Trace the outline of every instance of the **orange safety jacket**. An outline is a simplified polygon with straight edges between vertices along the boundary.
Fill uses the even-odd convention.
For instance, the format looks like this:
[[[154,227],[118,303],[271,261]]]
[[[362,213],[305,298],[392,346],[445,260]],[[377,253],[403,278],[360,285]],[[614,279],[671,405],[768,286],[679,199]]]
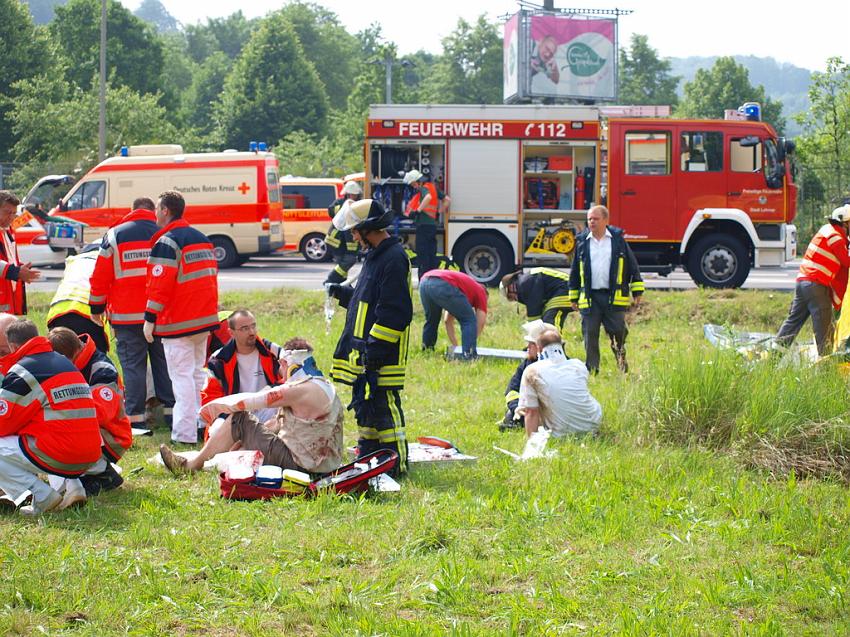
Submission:
[[[10,229],[0,230],[0,312],[4,312],[17,315],[26,315],[25,286],[23,282],[18,281],[20,266],[14,235]]]
[[[811,281],[829,287],[831,291],[832,303],[836,310],[840,309],[848,281],[848,268],[850,268],[850,254],[848,254],[848,237],[841,226],[828,223],[819,229],[812,239],[807,248],[800,266],[797,281]]]
[[[166,338],[175,338],[215,330],[219,324],[218,309],[217,265],[212,246],[207,237],[180,218],[170,223],[156,234],[147,267],[147,301],[144,320],[156,323],[154,334]]]
[[[146,293],[147,262],[151,252],[152,238],[158,231],[154,212],[138,208],[122,218],[120,222],[108,230],[102,239],[100,249],[91,279],[91,289],[89,303],[92,313],[101,314],[108,308],[111,322],[116,325],[142,324],[144,320]]]
[[[430,199],[426,208],[420,208],[421,190],[415,194],[410,199],[407,207],[406,214],[408,216],[417,211],[423,212],[432,219],[436,220],[438,215],[439,205],[439,200],[436,186],[430,182],[424,182],[423,187],[427,189],[430,195]]]
[[[201,404],[203,405],[223,396],[235,394],[241,392],[238,368],[238,360],[235,339],[232,339],[209,358],[207,366],[207,378],[201,393]],[[279,357],[281,352],[280,346],[266,339],[256,338],[256,344],[260,363],[265,376],[266,384],[270,386],[277,385],[285,380]]]
[[[74,360],[74,364],[86,380],[91,389],[101,436],[103,454],[110,462],[118,462],[132,444],[132,434],[130,421],[124,410],[124,400],[123,385],[115,365],[107,355],[96,349],[94,341],[86,334],[82,334],[79,339],[83,342],[83,350],[78,353]]]
[[[65,477],[77,478],[101,457],[101,441],[94,403],[88,383],[71,361],[54,351],[45,337],[38,336],[31,339],[17,350],[3,358],[0,367],[7,371],[0,386],[0,436],[18,435],[20,448],[29,461],[45,472]]]

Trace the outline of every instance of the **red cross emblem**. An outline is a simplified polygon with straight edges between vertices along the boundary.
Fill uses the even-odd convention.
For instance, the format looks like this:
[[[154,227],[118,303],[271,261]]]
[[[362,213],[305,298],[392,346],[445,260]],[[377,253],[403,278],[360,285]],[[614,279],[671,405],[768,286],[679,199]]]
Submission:
[[[243,181],[237,188],[243,195],[247,194],[247,193],[251,188],[247,183]]]

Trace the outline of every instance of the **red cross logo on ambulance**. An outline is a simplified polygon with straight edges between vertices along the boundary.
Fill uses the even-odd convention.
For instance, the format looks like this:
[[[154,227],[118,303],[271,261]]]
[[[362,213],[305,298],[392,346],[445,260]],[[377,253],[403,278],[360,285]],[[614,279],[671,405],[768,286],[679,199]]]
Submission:
[[[251,188],[247,183],[243,181],[237,188],[243,195],[246,195],[247,193]]]
[[[7,401],[2,399],[0,399],[0,416],[5,416],[9,411],[9,405]]]
[[[110,402],[114,399],[114,394],[111,389],[107,387],[104,387],[99,390],[100,397],[105,401]]]
[[[161,276],[163,273],[163,267],[161,264],[157,264],[155,265],[154,265],[151,271],[152,276],[157,277]]]

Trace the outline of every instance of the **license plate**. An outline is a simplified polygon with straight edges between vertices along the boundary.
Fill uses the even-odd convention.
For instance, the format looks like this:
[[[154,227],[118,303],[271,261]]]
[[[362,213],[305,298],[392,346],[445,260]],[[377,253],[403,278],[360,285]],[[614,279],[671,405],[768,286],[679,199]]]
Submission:
[[[280,234],[281,230],[280,224],[278,223],[274,223],[270,225],[270,234],[272,235],[276,235]]]

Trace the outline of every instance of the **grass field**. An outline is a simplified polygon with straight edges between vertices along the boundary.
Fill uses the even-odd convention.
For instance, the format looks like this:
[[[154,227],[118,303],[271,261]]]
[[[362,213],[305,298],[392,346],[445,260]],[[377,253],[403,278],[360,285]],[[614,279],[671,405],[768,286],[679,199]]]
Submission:
[[[832,365],[804,371],[768,361],[753,367],[715,351],[702,338],[703,322],[728,323],[754,330],[775,330],[783,317],[791,296],[764,292],[648,293],[646,303],[631,318],[629,376],[617,374],[610,352],[603,351],[603,371],[590,382],[606,413],[600,438],[556,442],[557,458],[518,463],[492,449],[494,444],[520,452],[524,436],[496,431],[512,363],[484,360],[463,364],[419,352],[421,312],[414,319],[409,381],[403,396],[409,438],[427,434],[446,437],[480,460],[468,466],[414,468],[401,493],[357,498],[328,496],[261,503],[227,502],[218,497],[216,475],[205,474],[179,480],[145,462],[168,437],[165,431],[139,441],[122,462],[125,471],[144,467],[119,490],[94,499],[84,508],[29,521],[16,516],[0,517],[0,634],[101,635],[691,635],[837,635],[850,633],[850,500],[847,493],[847,379]],[[223,295],[224,306],[255,308],[262,334],[277,341],[303,334],[315,344],[320,366],[327,369],[344,314],[339,309],[326,336],[320,293],[282,291]],[[480,344],[518,348],[522,346],[517,309],[491,293],[491,318]],[[571,316],[567,341],[568,354],[581,356],[579,320]],[[46,296],[33,296],[33,317],[43,325]],[[346,421],[347,442],[354,442],[353,418]]]

